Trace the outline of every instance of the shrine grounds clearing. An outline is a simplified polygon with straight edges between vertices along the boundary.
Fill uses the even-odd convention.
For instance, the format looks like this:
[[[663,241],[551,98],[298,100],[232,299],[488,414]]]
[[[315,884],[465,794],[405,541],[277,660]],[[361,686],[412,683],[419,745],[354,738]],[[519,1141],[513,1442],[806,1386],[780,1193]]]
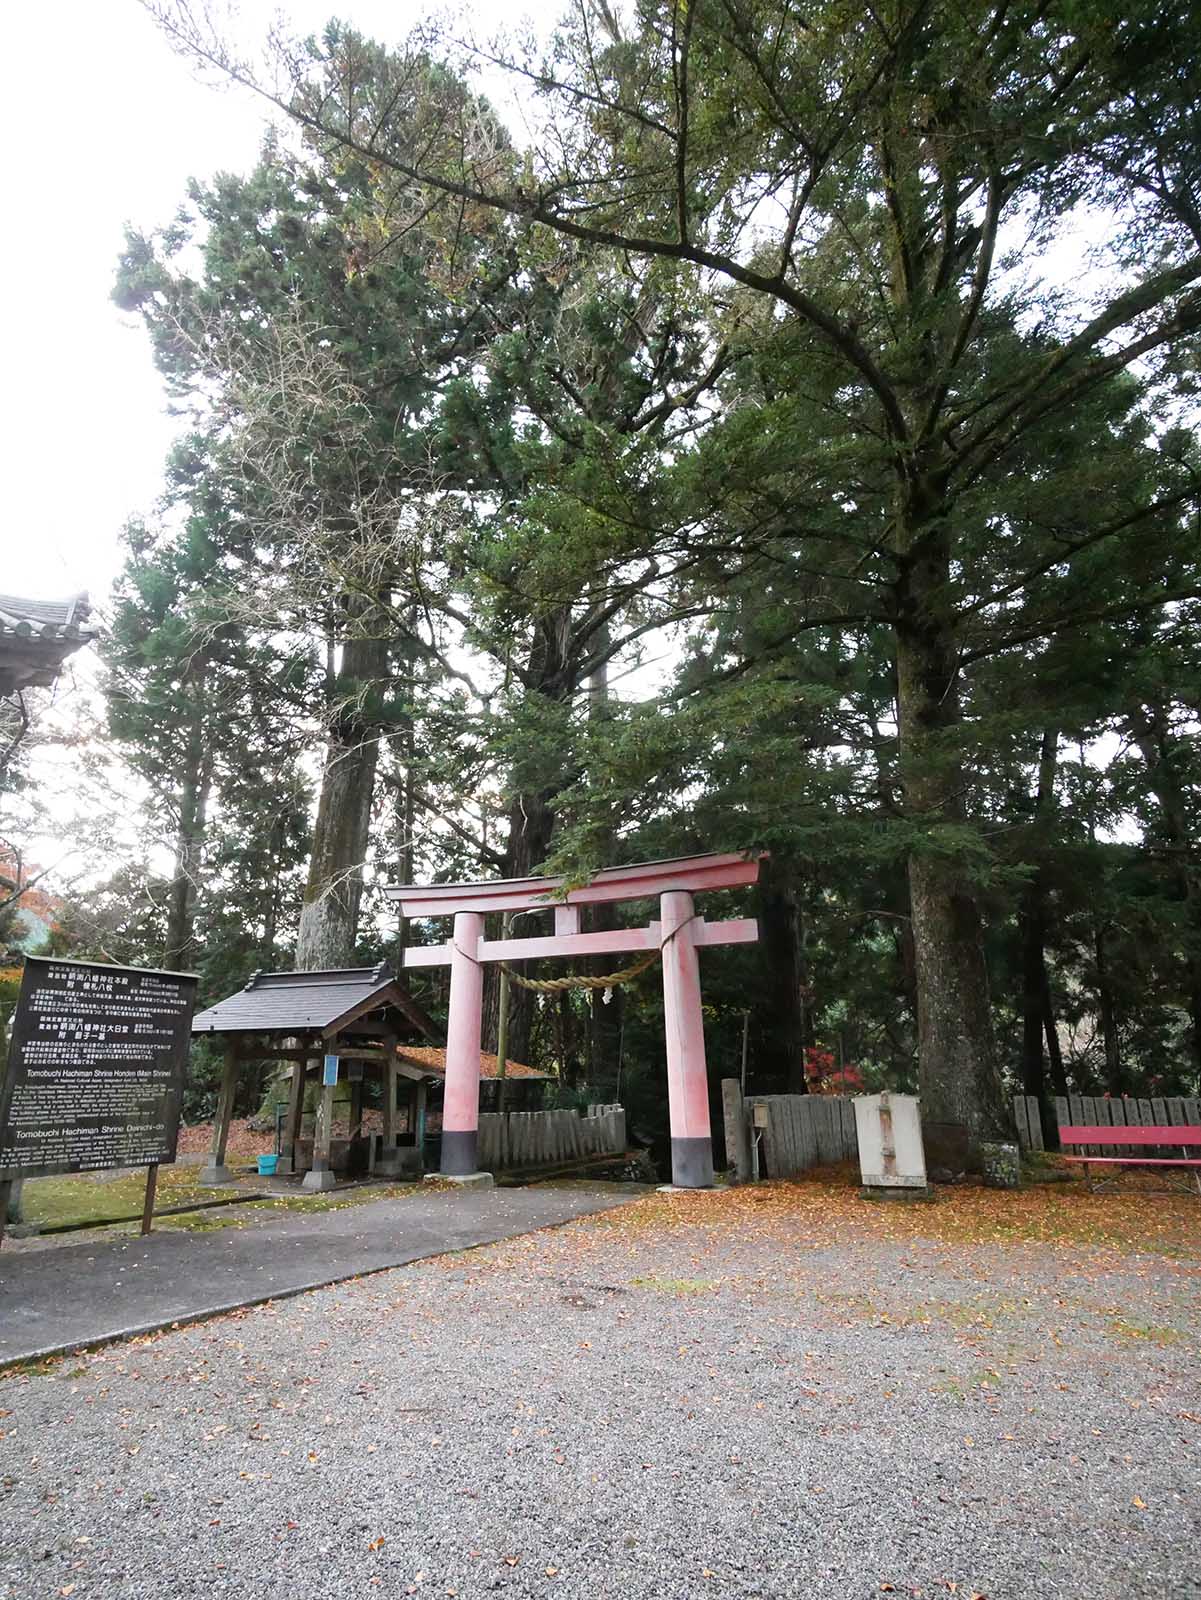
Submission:
[[[867,1600],[882,1595],[1036,1600],[1181,1595],[1195,1583],[1201,1465],[1201,1202],[1183,1195],[1089,1196],[1078,1183],[1012,1194],[955,1188],[927,1206],[870,1205],[829,1174],[809,1182],[695,1196],[650,1195],[617,1210],[64,1361],[0,1380],[0,1595],[13,1597],[384,1596],[683,1600],[706,1595]]]

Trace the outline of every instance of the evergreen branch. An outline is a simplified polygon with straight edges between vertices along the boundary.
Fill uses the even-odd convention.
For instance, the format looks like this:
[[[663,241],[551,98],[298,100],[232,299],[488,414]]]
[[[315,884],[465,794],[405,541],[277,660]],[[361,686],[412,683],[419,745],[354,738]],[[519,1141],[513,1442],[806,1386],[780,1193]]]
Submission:
[[[452,814],[443,810],[426,791],[414,789],[414,798],[423,808],[448,826],[455,835],[470,845],[482,863],[503,872],[506,865],[505,857],[493,849],[473,833]],[[405,780],[390,772],[383,772],[382,777],[385,784],[403,793],[405,789]]]
[[[958,613],[959,617],[966,618],[976,614],[1026,588],[1035,581],[1082,552],[1162,512],[1190,503],[1201,503],[1201,485],[1194,484],[1173,495],[1164,497],[1138,509],[1126,516],[1103,526],[1085,537],[1061,546],[1056,552],[1006,585],[961,608]]]
[[[1080,392],[1084,387],[1128,366],[1134,359],[1172,338],[1201,326],[1201,297],[1195,297],[1187,312],[1179,311],[1162,324],[1116,352],[1094,362],[1048,395],[1047,384],[1080,356],[1096,347],[1101,341],[1201,278],[1201,252],[1182,263],[1153,276],[1115,298],[1100,314],[1059,347],[1036,369],[1001,410],[981,425],[956,451],[956,469],[969,483],[1033,422]],[[989,441],[1011,421],[1015,424],[1005,434],[1000,444],[989,446]],[[1024,415],[1023,408],[1042,393],[1045,399]]]
[[[978,661],[992,658],[1018,646],[1108,620],[1120,620],[1182,602],[1201,599],[1201,587],[1187,587],[1164,592],[1136,601],[1129,601],[1083,611],[1066,612],[961,654],[958,661],[961,669]]]
[[[641,235],[577,220],[591,208],[579,205],[573,212],[554,209],[543,192],[529,193],[520,188],[490,189],[478,181],[469,183],[443,174],[359,139],[349,127],[340,130],[263,83],[222,49],[206,42],[198,30],[175,21],[177,10],[188,20],[185,2],[174,8],[165,0],[139,0],[182,52],[213,67],[319,138],[332,139],[344,149],[450,197],[467,200],[497,212],[541,224],[569,237],[613,251],[683,262],[700,267],[783,302],[808,323],[855,369],[877,396],[895,439],[905,441],[909,431],[892,385],[851,327],[779,273],[768,277],[727,254],[684,241]]]

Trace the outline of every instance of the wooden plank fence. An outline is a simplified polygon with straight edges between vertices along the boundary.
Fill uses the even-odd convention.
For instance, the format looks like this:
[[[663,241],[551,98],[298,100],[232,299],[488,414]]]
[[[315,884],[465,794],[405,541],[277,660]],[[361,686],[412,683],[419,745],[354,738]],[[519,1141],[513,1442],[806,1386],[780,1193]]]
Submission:
[[[773,1178],[788,1178],[799,1174],[818,1164],[857,1158],[858,1148],[853,1102],[849,1097],[809,1095],[748,1096],[746,1103],[748,1120],[754,1132],[755,1107],[765,1107],[766,1120],[762,1133],[763,1151],[768,1175]]]
[[[1172,1126],[1201,1123],[1201,1099],[1193,1097],[1117,1097],[1070,1095],[1055,1097],[1054,1106],[1057,1125],[1128,1126]],[[1038,1100],[1032,1096],[1015,1096],[1012,1104],[1021,1148],[1039,1150],[1044,1148],[1042,1123]],[[1099,1146],[1079,1147],[1082,1154],[1112,1153]],[[1174,1153],[1171,1146],[1148,1148],[1148,1152],[1162,1150],[1168,1154]]]
[[[607,1156],[621,1157],[626,1151],[626,1126],[624,1109],[619,1105],[593,1105],[582,1115],[572,1110],[533,1112],[480,1113],[478,1162],[481,1170],[511,1172],[566,1165]]]
[[[1013,1110],[1019,1145],[1022,1150],[1041,1151],[1045,1148],[1040,1105],[1038,1097],[1026,1095],[1013,1096]]]

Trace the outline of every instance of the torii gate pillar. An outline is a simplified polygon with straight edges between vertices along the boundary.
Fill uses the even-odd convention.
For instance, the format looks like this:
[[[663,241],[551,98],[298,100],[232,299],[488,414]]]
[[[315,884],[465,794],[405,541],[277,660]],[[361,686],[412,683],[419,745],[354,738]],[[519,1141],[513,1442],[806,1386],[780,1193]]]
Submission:
[[[708,1188],[715,1183],[698,956],[694,939],[694,902],[690,892],[669,892],[661,895],[665,1032],[673,1186],[681,1188]]]
[[[445,1084],[440,1172],[447,1177],[463,1177],[477,1174],[479,1092],[483,977],[482,968],[476,954],[484,931],[484,916],[475,912],[458,912],[454,918],[451,962]]]

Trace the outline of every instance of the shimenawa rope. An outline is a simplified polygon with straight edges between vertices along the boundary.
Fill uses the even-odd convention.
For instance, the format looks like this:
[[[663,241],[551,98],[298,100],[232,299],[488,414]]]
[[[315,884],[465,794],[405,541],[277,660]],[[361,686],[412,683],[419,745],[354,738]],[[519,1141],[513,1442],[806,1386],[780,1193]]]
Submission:
[[[538,992],[550,993],[571,990],[607,990],[632,980],[658,961],[667,945],[684,928],[700,914],[694,912],[667,935],[658,946],[630,966],[618,972],[601,976],[573,975],[548,979],[527,978],[515,970],[510,963],[503,961],[496,963],[519,987]]]

